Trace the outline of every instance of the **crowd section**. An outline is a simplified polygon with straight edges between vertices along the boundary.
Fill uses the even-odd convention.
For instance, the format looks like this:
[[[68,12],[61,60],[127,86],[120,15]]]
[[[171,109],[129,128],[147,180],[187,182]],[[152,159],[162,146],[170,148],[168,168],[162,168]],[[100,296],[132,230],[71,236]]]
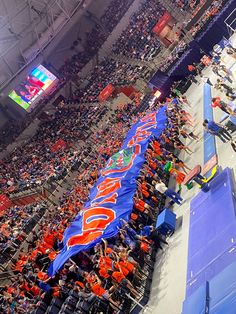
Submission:
[[[72,188],[67,190],[60,198],[58,207],[46,214],[37,226],[37,231],[33,230],[27,240],[28,244],[12,267],[18,276],[12,279],[12,283],[1,289],[1,310],[5,313],[34,313],[34,309],[38,308],[35,313],[45,313],[48,308],[49,313],[72,313],[76,310],[87,311],[92,308],[95,313],[105,310],[111,313],[120,309],[127,309],[130,304],[129,294],[138,300],[142,297],[145,289],[144,285],[149,275],[149,264],[157,249],[163,249],[162,244],[168,243],[154,228],[157,215],[164,207],[164,200],[166,196],[170,197],[172,202],[181,203],[182,199],[179,194],[167,188],[169,178],[169,174],[165,167],[167,163],[171,163],[175,171],[172,175],[180,186],[185,174],[180,170],[185,168],[184,162],[173,153],[189,149],[181,142],[181,136],[186,135],[186,129],[190,129],[189,115],[183,108],[183,98],[167,99],[167,112],[168,122],[165,130],[159,138],[153,138],[150,143],[146,155],[146,161],[137,180],[137,191],[134,197],[134,206],[129,223],[123,220],[117,236],[100,244],[88,251],[77,254],[66,263],[61,271],[52,278],[48,278],[47,271],[48,266],[62,247],[62,239],[64,230],[68,227],[75,216],[82,208],[87,199],[90,190],[99,176],[99,171],[105,164],[108,158],[120,149],[125,135],[131,126],[139,118],[151,111],[159,109],[163,104],[158,103],[152,104],[142,113],[137,113],[137,104],[129,104],[121,109],[117,109],[115,114],[111,115],[104,128],[91,136],[87,143],[86,160],[83,155],[79,158],[82,164]],[[38,211],[40,205],[32,205],[28,207],[11,209],[16,212],[27,220],[28,215]],[[68,120],[75,119],[73,114]],[[17,227],[20,222],[16,221]]]
[[[180,10],[186,11],[190,11],[194,10],[194,14],[196,14],[196,8],[201,8],[201,6],[207,1],[205,0],[173,0],[171,1],[182,9]]]
[[[74,92],[74,100],[87,103],[90,102],[94,102],[98,101],[98,97],[101,91],[109,84],[111,84],[115,87],[129,85],[134,85],[136,81],[140,78],[147,79],[149,74],[149,70],[146,66],[140,65],[132,65],[127,63],[114,60],[115,59],[104,59],[100,64],[95,67],[90,75],[86,80],[86,87],[79,89]]]
[[[100,19],[103,26],[102,28],[98,23],[92,29],[92,30],[87,32],[86,35],[85,41],[82,45],[84,50],[76,53],[72,58],[67,60],[64,65],[60,68],[59,72],[63,79],[78,79],[78,74],[81,69],[95,56],[99,49],[105,41],[114,28],[119,22],[122,17],[126,12],[129,7],[133,2],[133,0],[127,0],[129,1],[122,0],[117,2],[116,0],[112,0],[109,5]],[[91,15],[88,11],[88,17]],[[82,40],[78,39],[78,43]],[[114,11],[114,7],[116,8]]]
[[[208,23],[209,22],[218,14],[221,8],[222,8],[225,1],[223,0],[217,1],[219,0],[213,0],[209,8],[206,10],[205,11],[200,21],[201,22],[199,22],[191,28],[189,32],[191,36],[195,37],[201,32],[205,30]]]
[[[0,222],[0,264],[8,261],[19,248],[21,244],[26,238],[30,231],[32,230],[39,220],[44,214],[47,208],[46,203],[42,202],[43,203],[37,202],[39,203],[22,206],[15,206],[8,209],[7,212],[1,213]]]
[[[102,23],[106,28],[108,32],[111,32],[115,27],[118,23],[122,17],[127,11],[130,6],[134,1],[135,0],[122,0],[118,1],[116,0],[112,0],[110,4],[106,10],[101,18],[101,21]],[[115,7],[115,11],[114,9]]]
[[[84,51],[80,51],[73,55],[73,57],[65,61],[64,65],[59,69],[60,76],[60,80],[62,83],[68,80],[73,79],[78,79],[78,74],[83,67],[91,60],[105,41],[109,34],[119,22],[122,17],[133,2],[133,0],[119,0],[118,6],[116,0],[112,0],[109,4],[107,8],[101,18],[101,21],[107,29],[107,32],[105,33],[98,24],[94,26],[91,31],[87,32],[86,36],[85,43],[83,43]],[[28,126],[31,120],[28,116],[24,122],[19,123],[16,121],[11,121],[1,130],[0,145],[0,150],[5,148],[10,142],[14,141],[19,134]],[[114,5],[117,8],[114,11]],[[79,41],[82,39],[78,39],[78,43]]]
[[[74,144],[80,140],[84,140],[90,131],[90,127],[98,122],[104,115],[107,111],[106,107],[102,105],[98,108],[94,106],[88,107],[79,103],[79,105],[70,107],[64,105],[59,108],[53,116],[49,117],[49,121],[42,122],[38,131],[24,146],[18,147],[7,157],[3,159],[0,165],[0,189],[4,192],[12,193],[34,187],[41,186],[46,182],[51,182],[59,180],[63,178],[77,160],[80,153],[78,149],[75,149]],[[54,149],[54,145],[57,145],[58,141],[62,141],[63,149]],[[86,116],[86,124],[84,119]]]
[[[3,128],[0,131],[0,151],[4,151],[5,147],[10,143],[14,142],[21,133],[34,121],[37,110],[33,111],[35,112],[29,113],[27,114],[27,118],[22,120],[16,120],[12,119],[12,118],[5,123]]]
[[[152,31],[153,28],[163,14],[165,10],[159,2],[154,0],[143,2],[139,11],[133,14],[133,16],[131,17],[129,26],[123,31],[120,37],[114,45],[113,50],[114,53],[123,55],[129,58],[135,58],[143,60],[152,60],[159,53],[161,45],[157,37]]]
[[[143,60],[152,60],[159,53],[160,43],[156,35],[151,31],[165,10],[156,0],[145,1],[140,8],[140,10],[132,16],[128,27],[122,34],[114,45],[113,50],[116,54],[121,54],[130,58],[134,57]],[[60,77],[60,83],[63,84],[67,81],[73,79],[79,84],[80,80],[78,74],[83,67],[91,60],[105,41],[110,33],[118,23],[129,7],[133,2],[133,0],[125,1],[118,1],[112,0],[100,19],[107,30],[107,32],[98,24],[93,27],[92,30],[87,32],[85,40],[83,44],[84,50],[78,52],[71,58],[65,61],[65,64],[59,69]],[[78,102],[78,96],[81,96],[81,101],[90,101],[97,98],[100,91],[105,87],[108,82],[108,78],[112,71],[117,71],[113,77],[115,85],[119,79],[125,83],[128,81],[125,76],[120,73],[124,70],[128,72],[132,82],[136,79],[138,75],[142,75],[143,69],[146,74],[148,69],[141,67],[134,67],[126,64],[116,63],[114,60],[111,62],[107,60],[97,67],[89,79],[90,86],[88,85],[86,89],[77,92],[74,99]],[[11,121],[8,126],[3,129],[0,141],[0,147],[3,148],[20,134],[29,124],[31,120],[27,117],[24,123],[20,123]],[[204,14],[204,18],[190,30],[189,34],[195,37],[204,27],[209,20],[214,17],[222,6],[222,1],[214,0],[209,8]],[[180,39],[179,43],[161,64],[160,69],[167,72],[174,63],[183,53],[189,47],[184,40]],[[187,6],[194,7],[194,14],[206,1],[177,1]],[[105,81],[98,82],[101,77]],[[82,40],[78,37],[77,44]],[[106,79],[102,74],[105,73]],[[114,4],[116,8],[114,11]]]
[[[189,30],[189,32],[184,31],[184,33],[180,34],[180,39],[177,44],[174,48],[172,52],[163,60],[159,66],[159,68],[162,72],[166,72],[171,69],[177,60],[182,56],[184,52],[186,52],[190,45],[186,43],[186,39],[181,39],[181,36],[185,35],[195,37],[205,30],[208,23],[212,20],[222,7],[223,5],[223,1],[213,1],[209,8],[205,11],[200,21]]]
[[[155,101],[147,105],[150,95],[144,97],[144,108],[133,102],[118,109],[108,117],[108,108],[101,103],[97,108],[93,103],[97,102],[100,93],[109,83],[115,86],[134,84],[138,78],[146,79],[150,71],[144,66],[136,66],[109,59],[101,62],[87,79],[86,87],[78,90],[75,94],[72,105],[60,103],[55,113],[42,122],[35,136],[23,147],[18,148],[0,163],[0,190],[9,194],[31,188],[40,187],[45,183],[51,184],[64,178],[70,171],[78,170],[72,185],[49,210],[49,204],[41,201],[35,204],[11,207],[6,214],[0,217],[0,253],[4,263],[25,242],[24,247],[17,258],[12,261],[12,269],[16,275],[9,283],[0,288],[0,312],[8,314],[15,313],[54,314],[90,313],[115,313],[119,310],[129,314],[131,302],[130,297],[140,301],[145,292],[147,282],[150,278],[150,270],[157,250],[168,244],[165,238],[155,228],[157,215],[165,208],[166,198],[171,199],[167,206],[182,203],[181,190],[186,173],[190,170],[179,156],[180,152],[192,153],[191,148],[183,143],[184,139],[199,140],[192,130],[194,124],[191,115],[185,108],[189,105],[187,100],[179,91],[172,89],[172,95],[162,103]],[[66,262],[63,268],[53,277],[49,278],[47,274],[48,267],[63,247],[63,233],[81,210],[108,159],[121,148],[125,136],[132,125],[141,117],[166,105],[167,124],[165,129],[159,138],[151,139],[145,156],[146,160],[136,182],[137,188],[133,201],[134,205],[129,221],[121,221],[117,236],[103,241],[90,250],[77,254]],[[114,52],[143,60],[151,60],[158,52],[160,44],[154,37],[151,30],[164,10],[155,0],[144,2],[139,12],[133,16],[130,24],[123,34],[114,48]],[[106,37],[97,28],[87,35],[87,54],[78,53],[60,69],[65,80],[75,78],[80,70],[97,50]],[[133,1],[122,1],[115,12],[110,9],[117,2],[113,1],[101,19],[110,32]],[[187,47],[186,43],[182,40],[162,66],[165,71]],[[178,191],[168,188],[169,176],[175,179]],[[103,117],[107,117],[105,125],[97,129]],[[81,149],[78,145],[79,140],[85,141],[85,146]],[[186,1],[177,1],[185,6],[191,4]],[[63,147],[55,148],[59,141]],[[95,41],[93,36],[100,38]],[[193,1],[194,5],[199,1]]]

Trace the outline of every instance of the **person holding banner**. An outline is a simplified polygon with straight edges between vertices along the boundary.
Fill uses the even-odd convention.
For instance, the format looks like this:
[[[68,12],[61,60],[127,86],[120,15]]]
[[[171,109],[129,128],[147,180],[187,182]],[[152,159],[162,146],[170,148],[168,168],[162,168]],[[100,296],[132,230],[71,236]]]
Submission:
[[[115,310],[117,310],[118,307],[119,309],[119,304],[113,300],[111,296],[115,289],[115,287],[113,286],[108,290],[107,290],[102,287],[102,283],[98,276],[95,273],[95,281],[91,283],[90,284],[91,291],[98,297],[102,299],[108,300],[110,303],[111,307]]]
[[[155,192],[158,192],[165,195],[166,196],[172,199],[176,204],[181,205],[181,203],[183,200],[181,196],[173,190],[169,188],[160,180],[159,180],[157,184],[155,186]]]

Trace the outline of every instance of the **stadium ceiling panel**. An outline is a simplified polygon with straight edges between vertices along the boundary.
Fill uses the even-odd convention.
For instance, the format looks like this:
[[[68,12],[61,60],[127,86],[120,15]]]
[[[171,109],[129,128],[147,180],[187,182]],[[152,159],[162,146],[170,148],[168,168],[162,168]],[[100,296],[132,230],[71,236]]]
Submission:
[[[0,0],[0,87],[7,81],[8,81],[13,77],[24,67],[37,57],[45,48],[59,33],[72,17],[82,4],[84,0]]]

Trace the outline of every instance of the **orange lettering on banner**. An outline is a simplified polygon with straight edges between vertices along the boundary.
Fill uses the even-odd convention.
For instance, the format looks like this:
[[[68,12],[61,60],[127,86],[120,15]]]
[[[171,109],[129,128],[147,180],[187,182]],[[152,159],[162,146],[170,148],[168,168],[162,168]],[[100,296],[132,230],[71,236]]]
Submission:
[[[143,130],[147,130],[156,126],[156,121],[152,121],[148,122],[139,127],[138,127],[136,132],[142,131]]]
[[[152,113],[147,115],[140,120],[142,122],[146,122],[146,123],[138,127],[135,134],[128,143],[127,147],[131,147],[136,144],[148,138],[152,133],[147,131],[148,129],[157,127],[156,126],[156,113]]]
[[[152,123],[156,123],[156,113],[151,113],[145,116],[141,119],[139,120],[142,122],[148,122],[150,120],[154,122]]]
[[[83,213],[82,222],[82,234],[75,235],[70,238],[67,243],[68,246],[81,245],[85,245],[95,240],[102,235],[106,227],[114,220],[116,216],[115,212],[111,209],[104,207],[98,205],[105,203],[116,203],[116,199],[119,194],[115,193],[114,194],[101,201],[94,204],[91,207],[84,209]],[[95,198],[95,200],[99,198],[104,197],[109,194],[118,190],[121,186],[121,178],[110,178],[108,177],[102,182],[97,186],[98,192]]]
[[[68,240],[67,244],[68,246],[81,245],[85,245],[95,240],[102,235],[105,229],[115,218],[115,212],[111,209],[103,207],[91,207],[93,208],[89,208],[83,212],[83,230],[82,234],[77,235],[73,236]]]
[[[95,240],[103,234],[103,231],[99,231],[100,230],[96,231],[92,231],[94,232],[86,231],[88,232],[83,232],[83,234],[74,236],[72,237],[68,240],[67,245],[70,247],[77,245],[86,245]]]
[[[92,207],[83,212],[83,230],[86,231],[96,229],[105,229],[109,223],[115,219],[115,214],[113,210],[108,208],[102,207]]]
[[[128,143],[127,146],[130,147],[135,146],[133,145],[137,144],[142,141],[148,138],[152,133],[150,132],[145,131],[141,131],[134,135]]]
[[[106,203],[110,203],[115,204],[116,202],[116,200],[118,195],[119,194],[116,193],[112,194],[112,196],[108,197],[103,200],[102,201],[93,203],[93,202],[92,200],[93,206],[98,206],[99,204],[99,206]]]
[[[116,191],[120,188],[121,188],[121,178],[109,178],[109,177],[107,178],[97,186],[98,191],[97,194],[94,199],[98,199]]]

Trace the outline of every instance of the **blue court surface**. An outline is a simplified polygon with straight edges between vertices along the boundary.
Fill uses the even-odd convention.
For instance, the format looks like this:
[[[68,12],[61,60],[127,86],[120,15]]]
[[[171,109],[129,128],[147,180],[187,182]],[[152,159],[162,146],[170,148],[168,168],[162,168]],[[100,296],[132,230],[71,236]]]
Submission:
[[[210,184],[211,190],[207,193],[199,192],[197,196],[191,201],[190,208],[190,222],[189,235],[188,258],[187,281],[186,298],[192,294],[203,284],[211,279],[225,268],[236,260],[236,220],[235,213],[236,203],[234,193],[234,187],[230,168],[227,168],[214,178]]]
[[[227,267],[217,275],[215,277],[201,285],[183,304],[183,310],[182,314],[236,314],[236,261]]]
[[[212,135],[206,132],[204,132],[204,164],[206,164],[216,153],[216,149],[215,136]],[[211,90],[211,86],[209,84],[205,83],[204,86],[204,95],[203,99],[204,103],[204,119],[206,119],[209,121],[213,121],[213,110],[211,106],[212,96]]]

